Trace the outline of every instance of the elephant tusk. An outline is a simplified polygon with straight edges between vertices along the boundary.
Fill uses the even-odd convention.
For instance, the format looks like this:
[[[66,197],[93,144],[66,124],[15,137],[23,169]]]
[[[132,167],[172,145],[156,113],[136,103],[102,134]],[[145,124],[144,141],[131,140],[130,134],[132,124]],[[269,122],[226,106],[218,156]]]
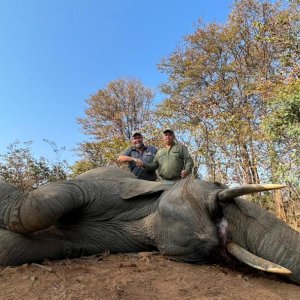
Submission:
[[[218,199],[221,201],[228,200],[232,200],[233,198],[252,193],[254,193],[271,190],[278,189],[280,189],[286,187],[285,185],[277,184],[253,184],[251,185],[245,185],[237,187],[230,188],[222,191],[218,193]]]
[[[279,274],[284,275],[289,275],[293,273],[290,270],[283,267],[279,265],[259,257],[253,254],[241,247],[235,243],[231,242],[226,246],[229,253],[231,254],[239,260],[244,263],[256,269],[261,270],[267,272]]]

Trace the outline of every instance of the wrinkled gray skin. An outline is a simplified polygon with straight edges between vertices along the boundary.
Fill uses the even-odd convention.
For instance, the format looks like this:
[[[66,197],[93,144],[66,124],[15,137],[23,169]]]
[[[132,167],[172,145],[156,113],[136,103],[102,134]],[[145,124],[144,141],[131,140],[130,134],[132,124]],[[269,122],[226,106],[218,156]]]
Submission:
[[[300,284],[300,239],[298,233],[266,211],[254,204],[240,198],[235,198],[225,204],[218,200],[218,193],[228,187],[220,184],[192,179],[182,180],[169,190],[150,193],[125,200],[120,197],[120,178],[132,177],[132,173],[116,168],[97,168],[81,175],[75,180],[48,184],[33,191],[24,193],[4,183],[0,184],[0,265],[16,265],[48,259],[59,259],[90,255],[108,250],[112,252],[132,252],[156,250],[167,256],[181,261],[205,263],[224,252],[223,244],[227,235],[227,241],[233,241],[252,253],[290,269],[294,273],[288,278]],[[222,216],[228,221],[228,227],[221,230],[218,225]],[[140,179],[137,183],[145,184]]]

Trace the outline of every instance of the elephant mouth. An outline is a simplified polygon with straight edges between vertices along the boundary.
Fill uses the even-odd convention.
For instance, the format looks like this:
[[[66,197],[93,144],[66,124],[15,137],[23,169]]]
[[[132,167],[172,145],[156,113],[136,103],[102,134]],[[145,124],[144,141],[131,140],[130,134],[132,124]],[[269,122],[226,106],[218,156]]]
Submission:
[[[233,242],[227,242],[227,222],[224,217],[218,225],[218,232],[220,241],[225,247],[229,253],[240,261],[256,269],[272,273],[283,275],[290,275],[293,273],[288,269],[279,265],[260,257],[255,255]],[[233,201],[234,198],[249,194],[265,191],[284,188],[286,186],[279,184],[254,184],[250,185],[245,185],[224,190],[218,193],[218,199],[220,202],[227,203]]]
[[[227,220],[223,217],[220,223],[217,224],[218,230],[218,235],[220,243],[230,254],[240,261],[256,269],[267,272],[283,275],[291,275],[292,273],[290,270],[272,262],[257,256],[248,251],[237,244],[231,241],[227,243],[227,228],[228,224]]]

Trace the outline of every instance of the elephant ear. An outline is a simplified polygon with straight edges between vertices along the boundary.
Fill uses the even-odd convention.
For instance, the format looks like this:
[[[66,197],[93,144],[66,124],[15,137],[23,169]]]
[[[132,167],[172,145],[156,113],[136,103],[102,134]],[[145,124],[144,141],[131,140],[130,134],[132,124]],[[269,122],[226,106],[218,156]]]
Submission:
[[[139,196],[146,195],[150,195],[155,193],[162,192],[167,189],[167,187],[164,183],[156,181],[154,181],[156,182],[137,179],[129,178],[123,178],[119,180],[119,185],[120,195],[122,199],[130,199]]]

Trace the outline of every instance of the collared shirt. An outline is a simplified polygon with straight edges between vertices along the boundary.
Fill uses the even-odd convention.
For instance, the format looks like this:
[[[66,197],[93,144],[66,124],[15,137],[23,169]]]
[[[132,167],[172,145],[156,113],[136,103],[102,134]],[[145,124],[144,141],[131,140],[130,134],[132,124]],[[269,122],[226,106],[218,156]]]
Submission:
[[[154,158],[153,163],[143,163],[146,170],[152,171],[158,169],[158,172],[161,178],[165,180],[177,180],[181,178],[181,171],[186,170],[190,175],[194,165],[194,163],[189,153],[187,148],[183,145],[175,143],[170,148],[166,148],[159,149]]]
[[[131,147],[125,150],[122,154],[122,155],[140,159],[145,163],[149,163],[153,161],[154,157],[157,152],[157,148],[153,146],[145,146],[144,144],[144,148],[142,152],[138,151],[135,147]],[[130,171],[134,173],[137,178],[147,180],[155,181],[157,178],[155,171],[156,170],[150,171],[144,169],[144,168],[136,166],[137,165],[133,162],[129,162],[129,167]]]

